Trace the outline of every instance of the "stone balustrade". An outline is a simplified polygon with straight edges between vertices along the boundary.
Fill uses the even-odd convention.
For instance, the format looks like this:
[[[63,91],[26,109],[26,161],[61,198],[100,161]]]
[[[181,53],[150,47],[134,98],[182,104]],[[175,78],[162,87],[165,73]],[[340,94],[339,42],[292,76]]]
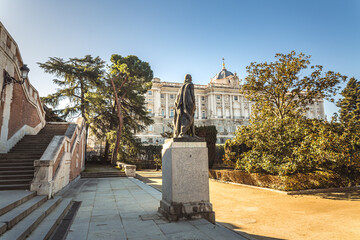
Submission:
[[[50,198],[56,193],[68,185],[72,181],[79,178],[81,170],[83,170],[84,166],[85,157],[84,149],[86,138],[85,122],[83,118],[79,118],[76,124],[75,123],[69,124],[68,128],[65,135],[55,135],[40,159],[34,162],[35,169],[34,178],[31,184],[30,191],[36,191],[38,195],[46,195]]]
[[[136,175],[136,165],[127,164],[122,162],[117,162],[117,166],[123,168],[125,171],[125,173],[127,177],[135,177]]]

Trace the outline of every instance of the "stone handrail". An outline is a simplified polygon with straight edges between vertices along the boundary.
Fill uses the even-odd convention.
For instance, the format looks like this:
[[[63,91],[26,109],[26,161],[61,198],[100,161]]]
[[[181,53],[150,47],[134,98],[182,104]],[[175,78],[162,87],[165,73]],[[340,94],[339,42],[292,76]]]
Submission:
[[[127,164],[122,162],[117,162],[117,166],[125,169],[125,173],[127,177],[135,177],[136,175],[136,165]]]
[[[69,124],[65,135],[55,135],[47,148],[39,160],[35,160],[34,164],[35,168],[34,178],[31,184],[30,191],[36,191],[38,195],[47,195],[49,198],[59,191],[80,175],[80,171],[84,166],[84,157],[85,131],[85,122],[83,118],[79,118],[76,124]],[[79,155],[79,149],[81,149],[80,156]],[[79,156],[80,158],[80,165],[79,162]]]

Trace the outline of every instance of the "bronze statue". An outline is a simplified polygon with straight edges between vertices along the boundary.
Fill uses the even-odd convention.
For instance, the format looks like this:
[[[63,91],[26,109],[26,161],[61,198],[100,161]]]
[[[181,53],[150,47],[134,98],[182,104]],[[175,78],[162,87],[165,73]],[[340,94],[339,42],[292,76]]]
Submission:
[[[174,128],[174,138],[195,137],[194,115],[196,107],[195,102],[194,86],[192,82],[192,78],[190,74],[186,74],[184,83],[180,89],[177,95],[175,102]]]

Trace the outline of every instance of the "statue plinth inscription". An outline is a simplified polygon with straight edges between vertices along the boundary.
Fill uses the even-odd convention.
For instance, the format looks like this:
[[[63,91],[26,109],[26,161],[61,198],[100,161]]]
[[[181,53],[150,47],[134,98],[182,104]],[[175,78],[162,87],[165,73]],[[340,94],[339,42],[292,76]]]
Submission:
[[[175,105],[177,113],[174,120],[174,138],[166,140],[162,152],[162,199],[160,203],[159,212],[171,221],[176,221],[180,219],[185,219],[204,218],[215,224],[215,214],[212,210],[212,205],[209,201],[208,159],[208,151],[204,139],[195,136],[194,126],[195,98],[191,81],[191,77],[188,73],[185,78],[185,83],[179,91]]]

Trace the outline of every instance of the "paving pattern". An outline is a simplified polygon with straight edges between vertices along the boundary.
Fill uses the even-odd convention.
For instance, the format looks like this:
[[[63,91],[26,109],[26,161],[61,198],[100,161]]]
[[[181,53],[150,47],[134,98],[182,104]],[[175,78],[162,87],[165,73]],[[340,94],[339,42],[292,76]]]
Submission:
[[[206,240],[217,239],[221,240],[232,239],[246,239],[238,234],[219,225],[214,225],[205,220],[201,219],[189,221],[169,222],[158,215],[157,211],[161,197],[161,192],[134,178],[101,178],[97,179],[81,179],[75,186],[64,193],[63,197],[73,197],[73,201],[81,201],[81,205],[71,226],[66,239],[70,240],[93,239],[104,239],[108,240],[115,239],[144,239],[148,240],[175,239],[199,240],[202,239]]]

